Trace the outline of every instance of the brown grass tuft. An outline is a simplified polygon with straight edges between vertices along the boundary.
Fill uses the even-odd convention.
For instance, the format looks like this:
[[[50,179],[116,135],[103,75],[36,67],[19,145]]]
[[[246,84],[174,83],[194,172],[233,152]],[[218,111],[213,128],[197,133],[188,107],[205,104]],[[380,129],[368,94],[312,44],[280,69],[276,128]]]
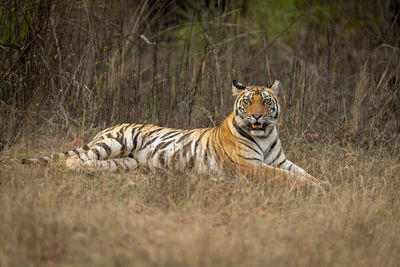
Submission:
[[[396,266],[399,260],[400,185],[398,177],[400,165],[385,153],[373,152],[361,155],[350,148],[328,147],[318,146],[306,154],[308,159],[312,154],[316,161],[297,160],[299,164],[322,179],[329,180],[333,186],[325,193],[312,193],[305,191],[294,191],[287,187],[272,187],[264,182],[250,183],[244,180],[238,180],[226,182],[214,181],[208,177],[198,177],[191,175],[178,175],[139,173],[104,174],[88,174],[69,172],[55,165],[48,168],[3,164],[0,176],[0,254],[3,265],[136,265],[151,265],[230,266],[234,265],[257,266],[327,266]],[[301,155],[293,149],[290,154],[294,157]]]

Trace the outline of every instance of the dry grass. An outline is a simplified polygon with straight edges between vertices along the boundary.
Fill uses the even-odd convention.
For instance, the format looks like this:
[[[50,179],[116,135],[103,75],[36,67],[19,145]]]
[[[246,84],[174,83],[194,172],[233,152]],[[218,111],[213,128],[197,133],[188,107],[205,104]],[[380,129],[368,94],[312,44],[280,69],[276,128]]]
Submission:
[[[101,174],[88,174],[69,172],[56,165],[47,167],[2,164],[0,178],[0,264],[4,266],[58,265],[123,266],[129,265],[186,266],[396,266],[400,260],[400,185],[399,180],[400,164],[384,152],[359,152],[352,148],[333,145],[314,147],[306,153],[290,148],[288,154],[312,173],[332,183],[332,187],[328,192],[321,194],[299,191],[291,191],[285,186],[272,188],[263,182],[249,183],[241,179],[229,182],[216,182],[208,177],[196,177],[192,175],[178,175],[139,173]]]
[[[281,97],[282,117],[278,126],[287,156],[314,175],[333,184],[328,192],[321,194],[293,190],[287,185],[272,187],[263,181],[250,183],[242,179],[229,182],[216,182],[208,177],[149,173],[91,174],[68,172],[57,164],[47,168],[0,163],[0,266],[86,265],[95,266],[125,265],[190,266],[397,266],[400,261],[400,55],[400,24],[399,7],[394,0],[314,1],[259,0],[205,1],[92,0],[88,1],[19,0],[0,2],[0,158],[18,158],[72,149],[71,140],[89,139],[102,128],[122,122],[150,123],[177,128],[207,127],[220,123],[232,108],[231,81],[237,79],[244,83],[269,85],[275,78],[282,81]]]

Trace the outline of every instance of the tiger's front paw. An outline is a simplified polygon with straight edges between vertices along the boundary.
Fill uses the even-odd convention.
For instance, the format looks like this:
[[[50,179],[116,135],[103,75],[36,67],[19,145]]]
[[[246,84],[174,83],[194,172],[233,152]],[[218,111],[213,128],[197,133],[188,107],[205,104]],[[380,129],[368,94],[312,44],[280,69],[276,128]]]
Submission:
[[[311,187],[314,191],[318,191],[320,192],[329,190],[330,185],[328,182],[322,181],[314,177],[307,173],[305,177],[303,176],[306,185]]]

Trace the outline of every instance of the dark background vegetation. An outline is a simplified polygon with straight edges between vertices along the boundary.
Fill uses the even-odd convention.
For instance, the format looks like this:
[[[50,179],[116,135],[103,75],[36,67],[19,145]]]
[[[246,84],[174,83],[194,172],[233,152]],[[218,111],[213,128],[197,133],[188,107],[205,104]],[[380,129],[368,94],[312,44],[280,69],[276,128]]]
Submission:
[[[282,82],[280,101],[283,111],[278,126],[286,156],[318,178],[330,184],[329,190],[317,193],[291,187],[290,182],[273,186],[266,181],[248,181],[244,176],[227,182],[191,174],[152,173],[137,171],[123,173],[75,172],[65,170],[62,162],[43,167],[0,160],[0,266],[386,266],[398,266],[400,261],[400,61],[399,49],[400,29],[400,3],[395,0],[249,0],[215,1],[99,0],[0,0],[0,159],[32,157],[74,148],[103,128],[121,122],[151,123],[171,127],[187,128],[217,126],[232,109],[231,83],[234,78],[245,84],[270,85],[276,78]]]
[[[219,124],[232,109],[231,80],[236,79],[246,84],[270,85],[276,78],[282,82],[280,101],[284,110],[281,131],[284,136],[304,134],[311,140],[350,142],[370,148],[379,145],[385,145],[397,151],[400,128],[399,43],[400,29],[399,2],[395,0],[375,1],[356,0],[352,1],[307,1],[303,0],[277,1],[262,0],[210,1],[139,1],[133,0],[99,1],[3,0],[0,9],[0,84],[1,146],[10,146],[22,137],[59,136],[89,138],[98,129],[120,122],[152,123],[172,127],[204,127]]]

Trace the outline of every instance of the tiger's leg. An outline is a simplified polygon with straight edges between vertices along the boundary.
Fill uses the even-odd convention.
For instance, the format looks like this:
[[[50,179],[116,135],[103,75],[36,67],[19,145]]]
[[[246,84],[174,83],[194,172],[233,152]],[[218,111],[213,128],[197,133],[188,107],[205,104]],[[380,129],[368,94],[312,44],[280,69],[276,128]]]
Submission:
[[[119,158],[104,160],[89,160],[85,162],[82,166],[83,168],[94,169],[109,171],[113,172],[119,170],[126,171],[134,169],[138,166],[138,164],[136,160],[132,158],[128,157],[123,157],[125,158]]]
[[[293,172],[283,169],[279,169],[274,167],[268,166],[263,166],[264,172],[264,176],[268,178],[266,179],[273,177],[272,179],[276,179],[278,181],[284,178],[293,180],[297,185],[302,186],[309,186],[314,187],[319,189],[320,187],[320,182],[300,168],[304,172]]]
[[[19,161],[23,164],[47,164],[54,161],[64,160],[65,159],[72,156],[87,152],[90,148],[92,144],[93,143],[88,143],[88,144],[78,148],[62,153],[54,153],[50,155],[41,157],[39,158],[26,158]]]
[[[70,169],[74,169],[84,167],[85,163],[89,161],[88,165],[95,166],[100,166],[101,163],[97,164],[96,161],[102,161],[106,160],[113,159],[121,155],[122,145],[116,139],[110,138],[106,138],[96,143],[87,151],[83,153],[80,153],[74,156],[68,157],[66,161],[66,167]],[[105,162],[103,165],[106,166]]]
[[[309,174],[303,169],[292,162],[290,160],[286,159],[285,162],[279,167],[281,168],[288,171],[293,174],[297,176],[300,176],[309,181],[315,183],[321,183],[316,178]]]
[[[239,168],[239,173],[245,176],[250,179],[263,179],[268,181],[274,184],[277,184],[285,181],[289,181],[294,182],[295,185],[303,187],[304,186],[314,188],[318,190],[322,189],[319,181],[314,178],[310,179],[301,175],[297,174],[297,175],[287,170],[279,168],[264,164],[251,164],[244,168]]]

